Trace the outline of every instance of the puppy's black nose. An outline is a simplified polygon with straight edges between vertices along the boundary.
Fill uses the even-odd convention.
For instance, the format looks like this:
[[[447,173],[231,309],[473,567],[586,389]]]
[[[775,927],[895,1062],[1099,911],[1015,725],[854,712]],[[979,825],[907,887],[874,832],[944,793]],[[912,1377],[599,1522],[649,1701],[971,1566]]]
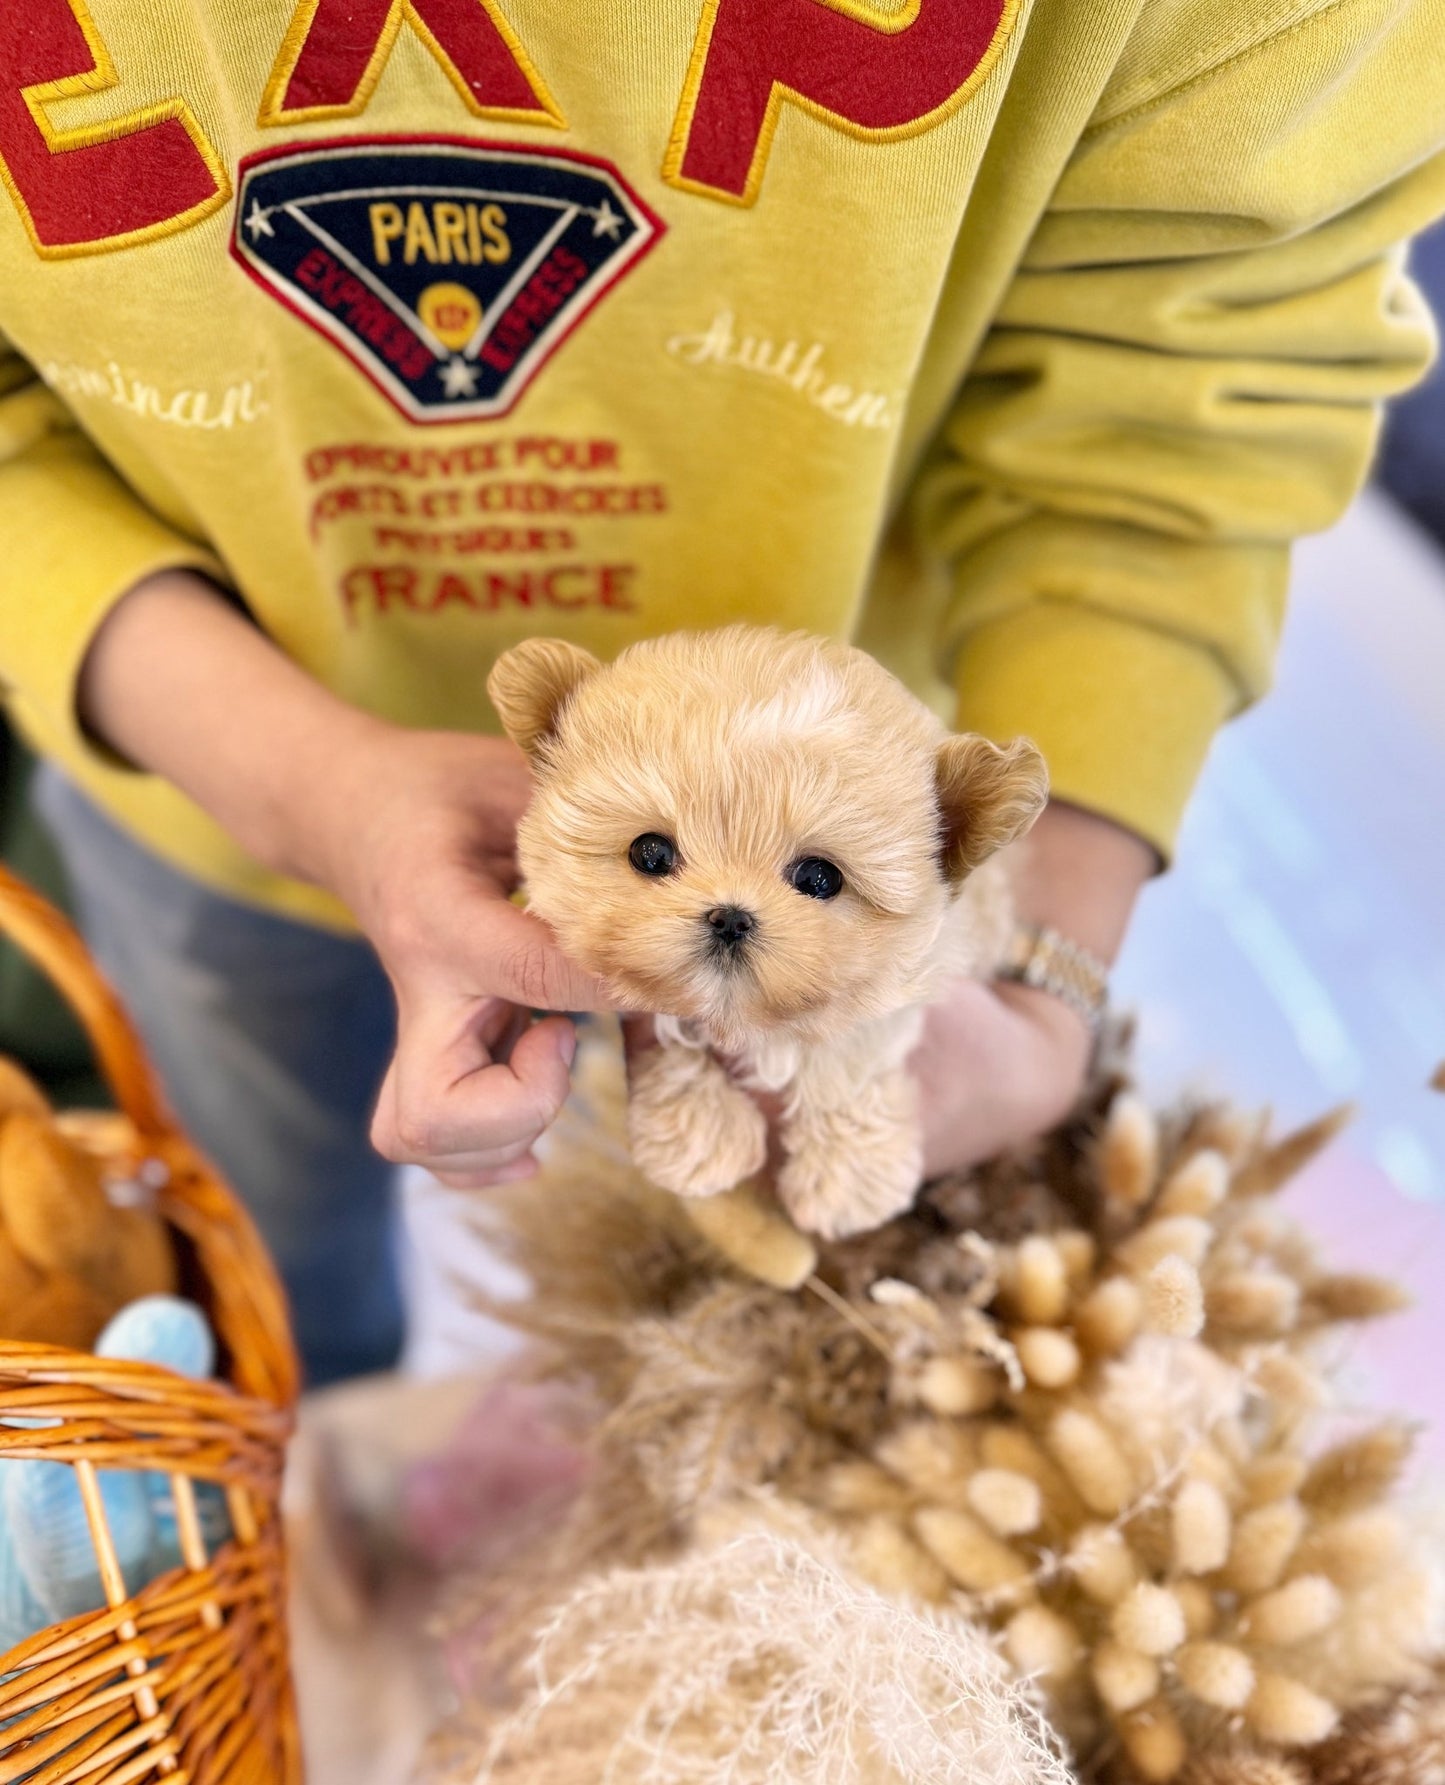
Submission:
[[[733,949],[739,948],[754,929],[757,922],[751,913],[740,907],[730,905],[712,908],[706,914],[706,920],[718,941]]]

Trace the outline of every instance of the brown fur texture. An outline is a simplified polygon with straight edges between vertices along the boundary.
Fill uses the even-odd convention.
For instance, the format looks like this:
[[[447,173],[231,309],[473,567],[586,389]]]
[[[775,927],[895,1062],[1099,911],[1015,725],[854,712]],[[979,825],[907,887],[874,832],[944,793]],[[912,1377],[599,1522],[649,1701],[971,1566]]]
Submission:
[[[911,1202],[922,1176],[915,1090],[903,1064],[921,1034],[923,1008],[953,977],[997,966],[1009,938],[1009,905],[1004,877],[984,864],[1032,823],[1047,794],[1039,752],[1022,741],[1003,751],[983,738],[950,736],[929,710],[866,654],[825,640],[738,625],[712,634],[673,634],[633,645],[608,667],[558,640],[529,640],[500,659],[487,686],[512,737],[533,756],[538,790],[519,831],[519,854],[531,904],[575,959],[607,980],[626,1004],[660,1016],[661,1059],[638,1077],[630,1122],[634,1157],[653,1182],[682,1195],[716,1195],[762,1167],[764,1136],[743,1086],[783,1094],[780,1198],[802,1228],[831,1237],[877,1225]],[[808,858],[834,863],[844,878],[836,897],[805,897],[789,877]],[[630,845],[648,835],[676,846],[672,871],[647,877],[629,861]],[[718,913],[743,912],[748,932],[731,947],[719,942]]]
[[[52,1112],[39,1089],[14,1062],[0,1056],[0,1338],[90,1349],[108,1320],[125,1303],[148,1294],[173,1291],[178,1265],[170,1233],[153,1208],[119,1206],[112,1200],[103,1163],[66,1131],[66,1119]]]
[[[544,1178],[487,1204],[488,1227],[533,1283],[514,1315],[544,1343],[540,1366],[581,1387],[599,1410],[585,1486],[571,1516],[497,1576],[464,1591],[458,1612],[491,1614],[507,1633],[492,1686],[512,1703],[537,1706],[527,1658],[537,1628],[572,1629],[570,1606],[620,1567],[650,1622],[615,1632],[636,1687],[675,1671],[666,1572],[705,1546],[720,1520],[745,1529],[787,1507],[832,1541],[863,1587],[991,1629],[1013,1668],[1037,1681],[1081,1779],[1120,1785],[1437,1785],[1442,1748],[1433,1528],[1399,1497],[1408,1428],[1334,1410],[1326,1357],[1344,1322],[1375,1317],[1399,1302],[1389,1285],[1331,1271],[1269,1195],[1335,1131],[1330,1119],[1274,1143],[1230,1110],[1203,1106],[1160,1118],[1106,1070],[1076,1118],[1036,1148],[927,1191],[915,1210],[874,1233],[822,1249],[816,1274],[794,1292],[746,1280],[714,1255],[672,1199],[642,1184],[596,1117],[621,1095],[615,1069],[588,1048],[582,1106],[566,1118]],[[588,1702],[576,1701],[595,1763],[638,1705]],[[587,1668],[616,1685],[607,1629],[585,1624]],[[660,1736],[649,1776],[666,1782],[708,1776],[672,1767]]]

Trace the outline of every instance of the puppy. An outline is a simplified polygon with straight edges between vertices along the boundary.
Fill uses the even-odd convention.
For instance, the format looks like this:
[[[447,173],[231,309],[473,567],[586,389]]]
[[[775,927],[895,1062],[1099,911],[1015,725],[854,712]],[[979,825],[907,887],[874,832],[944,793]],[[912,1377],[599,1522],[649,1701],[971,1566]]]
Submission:
[[[568,642],[530,639],[498,660],[487,688],[509,734],[532,759],[537,790],[519,829],[519,858],[532,905],[574,959],[611,983],[627,1006],[658,1013],[659,1047],[636,1070],[628,1115],[636,1165],[657,1185],[686,1196],[715,1195],[758,1173],[767,1158],[766,1122],[750,1090],[781,1094],[779,1198],[800,1228],[836,1238],[877,1225],[909,1206],[921,1182],[922,1154],[915,1085],[904,1064],[921,1036],[924,1008],[957,975],[986,973],[1002,960],[1012,924],[1005,874],[989,857],[1030,827],[1048,793],[1041,755],[1025,740],[1003,749],[978,736],[949,735],[930,711],[868,655],[838,643],[741,625],[714,632],[673,634],[631,645],[609,666]]]

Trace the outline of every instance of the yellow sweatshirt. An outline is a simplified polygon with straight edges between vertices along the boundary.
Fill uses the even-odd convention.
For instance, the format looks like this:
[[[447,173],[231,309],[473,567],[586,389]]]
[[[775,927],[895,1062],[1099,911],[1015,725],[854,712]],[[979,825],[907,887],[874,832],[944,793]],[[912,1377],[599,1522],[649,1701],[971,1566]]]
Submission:
[[[410,726],[491,727],[483,683],[494,656],[528,632],[562,633],[606,655],[642,634],[744,618],[855,636],[972,728],[1039,741],[1060,794],[1132,825],[1164,851],[1214,730],[1266,685],[1293,536],[1331,523],[1364,475],[1382,399],[1419,376],[1432,338],[1397,245],[1445,208],[1445,0],[655,0],[27,0],[0,9],[0,316],[0,667],[13,716],[135,835],[213,885],[324,921],[337,915],[321,895],[268,877],[173,789],[88,745],[72,711],[76,667],[110,603],[158,567],[194,564],[235,588],[281,648],[343,696]]]

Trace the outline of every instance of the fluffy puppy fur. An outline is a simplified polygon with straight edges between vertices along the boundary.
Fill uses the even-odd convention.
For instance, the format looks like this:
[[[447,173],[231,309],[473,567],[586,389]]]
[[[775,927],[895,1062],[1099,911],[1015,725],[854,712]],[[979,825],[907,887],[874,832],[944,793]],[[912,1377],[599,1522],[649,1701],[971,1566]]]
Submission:
[[[1028,828],[1047,797],[1040,753],[1026,740],[1001,749],[981,737],[949,734],[923,704],[862,651],[815,638],[738,625],[711,634],[674,634],[632,645],[609,666],[562,640],[530,639],[498,660],[487,687],[509,734],[533,759],[537,791],[519,830],[519,856],[533,909],[551,925],[568,954],[609,982],[627,1005],[660,1014],[660,1046],[635,1072],[628,1121],[637,1166],[658,1185],[682,1195],[714,1195],[753,1176],[766,1162],[766,1125],[749,1089],[782,1093],[780,1198],[800,1227],[829,1238],[873,1227],[909,1206],[922,1175],[915,1087],[904,1065],[921,1034],[924,1007],[951,978],[997,966],[1009,937],[1010,905],[1002,867],[988,858]]]

